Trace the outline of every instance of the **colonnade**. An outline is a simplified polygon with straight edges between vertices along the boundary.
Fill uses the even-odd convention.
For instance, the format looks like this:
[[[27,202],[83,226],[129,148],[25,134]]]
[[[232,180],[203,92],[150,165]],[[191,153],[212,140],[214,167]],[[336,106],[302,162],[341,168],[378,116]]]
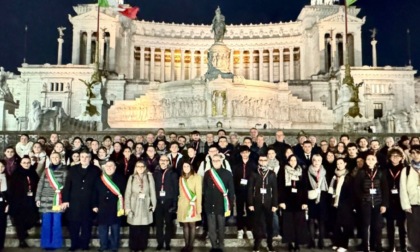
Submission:
[[[134,46],[134,55],[132,58],[133,79],[137,79],[162,82],[193,79],[205,74],[207,70],[207,50],[195,50],[168,48],[160,48],[144,46]],[[272,82],[282,82],[288,80],[299,80],[303,75],[304,63],[301,59],[302,47],[281,47],[277,48],[247,50],[241,49],[232,49],[230,57],[230,69],[236,75],[243,76],[248,79]],[[293,56],[291,58],[291,51]]]

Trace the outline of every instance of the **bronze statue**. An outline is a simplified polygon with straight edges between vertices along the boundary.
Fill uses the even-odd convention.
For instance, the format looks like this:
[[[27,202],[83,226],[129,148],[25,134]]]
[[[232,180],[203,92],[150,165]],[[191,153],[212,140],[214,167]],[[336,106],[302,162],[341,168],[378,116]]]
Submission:
[[[219,5],[215,12],[215,15],[212,22],[212,30],[214,33],[214,39],[216,43],[219,42],[223,42],[224,35],[226,32],[225,17],[221,13],[221,12]]]

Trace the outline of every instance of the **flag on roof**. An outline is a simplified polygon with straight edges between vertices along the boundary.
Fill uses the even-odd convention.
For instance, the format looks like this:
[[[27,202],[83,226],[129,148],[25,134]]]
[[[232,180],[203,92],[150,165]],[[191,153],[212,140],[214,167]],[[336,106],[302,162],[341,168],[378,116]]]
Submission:
[[[98,0],[98,5],[101,7],[117,7],[119,5],[119,1],[117,0]]]
[[[137,16],[138,10],[139,12],[139,7],[129,7],[122,11],[120,11],[121,14],[131,19],[135,19]]]
[[[354,4],[357,0],[345,0],[345,4],[348,6],[350,6]]]

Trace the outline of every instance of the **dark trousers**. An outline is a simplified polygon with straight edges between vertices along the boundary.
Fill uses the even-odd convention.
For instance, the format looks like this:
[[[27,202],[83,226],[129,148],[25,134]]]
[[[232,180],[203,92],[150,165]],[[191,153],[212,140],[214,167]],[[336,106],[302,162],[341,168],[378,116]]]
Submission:
[[[420,241],[419,237],[420,231],[420,206],[416,204],[416,206],[412,205],[411,207],[412,213],[406,213],[407,223],[408,239],[411,245],[413,251],[420,251]]]
[[[130,250],[132,250],[136,251],[141,250],[141,251],[146,250],[148,244],[149,232],[149,225],[130,225],[129,228],[129,246]]]
[[[160,200],[157,204],[154,214],[154,218],[156,227],[156,232],[157,244],[161,247],[165,243],[166,246],[170,246],[171,238],[173,234],[174,226],[173,222],[172,213],[169,213],[169,209],[173,206],[171,202],[163,202],[163,204]]]
[[[381,236],[382,220],[382,216],[380,213],[380,206],[376,206],[374,207],[370,204],[363,204],[361,207],[362,225],[363,223],[362,236],[362,244],[365,249],[369,247],[375,247],[376,251],[381,251]],[[371,231],[369,233],[369,226]],[[371,244],[369,244],[370,242],[371,240]]]
[[[118,222],[117,224],[105,225],[98,225],[98,233],[100,241],[100,247],[99,251],[111,250],[112,251],[118,251],[120,238],[120,226],[121,226]],[[109,230],[111,231],[109,236]]]
[[[334,223],[333,231],[333,235],[332,239],[333,245],[338,246],[336,247],[348,248],[349,239],[352,235],[353,231],[350,225],[343,225],[338,223],[336,219],[333,223]]]
[[[386,216],[387,230],[387,236],[390,249],[395,247],[395,221],[398,228],[399,234],[400,248],[405,250],[406,246],[406,241],[405,243],[406,236],[405,219],[405,214],[403,213],[399,213],[401,214],[391,216],[389,215]]]
[[[246,200],[246,196],[243,196],[237,195],[236,200],[237,221],[237,230],[243,230],[245,227],[247,230],[251,230],[251,224],[249,220],[249,211],[247,207]]]
[[[258,250],[260,246],[262,238],[263,239],[267,234],[267,245],[270,251],[272,247],[273,229],[273,213],[271,210],[271,206],[267,207],[263,205],[257,205],[253,207],[255,210],[253,218],[254,227],[253,228],[253,232],[255,240],[254,246],[254,250]]]
[[[4,247],[5,238],[7,223],[7,214],[4,212],[5,208],[3,205],[0,205],[0,252]]]
[[[92,227],[92,221],[90,220],[85,220],[83,221],[69,221],[68,223],[68,227],[70,235],[71,243],[71,249],[75,250],[80,249],[89,249],[89,245],[91,237]]]
[[[208,234],[213,249],[224,249],[225,226],[225,218],[223,214],[217,214],[211,213],[207,215]]]

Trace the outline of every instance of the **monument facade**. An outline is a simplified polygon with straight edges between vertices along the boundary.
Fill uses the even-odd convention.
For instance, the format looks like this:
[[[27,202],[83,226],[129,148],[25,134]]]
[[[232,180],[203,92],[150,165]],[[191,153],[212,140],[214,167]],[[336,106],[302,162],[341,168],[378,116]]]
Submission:
[[[120,121],[123,115],[114,113],[119,111],[141,125],[159,125],[163,127],[212,127],[220,122],[225,126],[245,128],[258,124],[273,128],[330,128],[354,130],[360,126],[378,124],[378,118],[383,130],[388,130],[387,124],[393,124],[390,130],[412,131],[420,126],[411,107],[419,102],[420,83],[414,76],[416,72],[412,67],[363,66],[361,36],[365,17],[358,17],[360,10],[352,5],[348,10],[348,37],[344,36],[344,6],[335,5],[331,1],[317,0],[304,7],[295,21],[264,24],[230,24],[218,8],[211,24],[174,24],[123,18],[110,8],[101,8],[100,19],[100,33],[97,37],[97,7],[94,3],[74,6],[75,14],[68,17],[74,29],[59,29],[58,65],[45,64],[39,65],[24,64],[18,69],[21,75],[11,76],[6,80],[14,99],[3,118],[3,129],[25,130],[32,128],[29,115],[34,101],[39,101],[43,110],[60,106],[69,117],[79,120],[100,122],[111,127],[126,127]],[[343,82],[345,71],[343,66],[345,53],[349,54],[349,62],[355,83],[364,83],[358,91],[360,112],[362,116],[356,124],[349,123],[346,113],[353,104],[348,100],[349,92]],[[100,97],[87,99],[85,81],[90,80],[95,68],[95,56],[98,52],[99,58],[99,68],[108,73],[100,86]],[[60,49],[68,30],[72,30],[72,64],[61,64]],[[100,113],[93,115],[85,115],[86,106],[95,106]],[[394,123],[388,123],[386,114],[393,108]],[[348,53],[344,45],[347,39],[349,44]]]

